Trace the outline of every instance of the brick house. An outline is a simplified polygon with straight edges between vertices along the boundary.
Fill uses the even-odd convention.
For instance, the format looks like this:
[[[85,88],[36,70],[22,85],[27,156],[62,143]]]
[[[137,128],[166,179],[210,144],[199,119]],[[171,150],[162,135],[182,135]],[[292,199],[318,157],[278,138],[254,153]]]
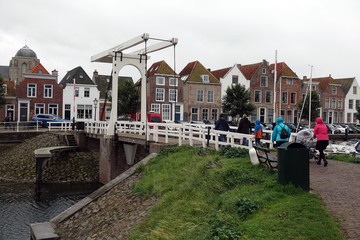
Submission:
[[[5,96],[6,103],[0,107],[0,122],[2,122],[5,118],[6,116],[10,115],[10,120],[12,121],[16,121],[17,117],[16,119],[16,98],[15,87],[15,83],[14,81],[4,80],[4,86],[3,84],[4,90],[4,98]]]
[[[253,123],[255,120],[259,120],[264,123],[273,123],[273,118],[274,112],[273,101],[274,83],[273,76],[269,64],[266,60],[262,60],[264,61],[258,63],[246,65],[241,65],[240,68],[241,71],[248,80],[250,80],[251,102],[257,107],[251,115],[250,119]],[[240,115],[243,113],[239,113]]]
[[[17,105],[17,121],[27,121],[31,120],[32,116],[39,113],[54,114],[62,118],[62,110],[63,94],[61,86],[57,82],[57,72],[54,70],[51,76],[41,63],[39,63],[31,69],[29,73],[23,73],[24,78],[20,81],[19,85],[16,89]]]
[[[146,89],[147,103],[147,112],[152,111],[157,113],[161,113],[163,120],[183,120],[184,103],[183,102],[183,82],[178,80],[178,76],[170,66],[164,61],[160,61],[155,63],[148,69],[147,74],[147,85]],[[139,80],[136,84],[139,90],[139,94],[141,94],[141,81]]]
[[[284,122],[289,123],[293,123],[297,124],[299,119],[298,118],[299,111],[297,109],[297,105],[301,99],[302,95],[301,94],[301,89],[302,83],[296,74],[285,62],[277,63],[277,70],[276,93],[276,109],[275,113],[276,117],[281,116],[284,120]],[[270,67],[271,72],[274,73],[275,64],[271,64]]]
[[[183,70],[179,73],[181,80],[184,84],[184,91],[183,95],[184,99],[184,120],[186,121],[217,120],[219,116],[221,109],[221,84],[219,80],[207,69],[198,61],[193,61],[195,62],[188,63]]]
[[[342,85],[340,84],[329,75],[328,77],[312,78],[312,82],[311,86],[313,91],[316,91],[319,95],[321,107],[320,112],[320,116],[322,116],[324,123],[344,123],[344,106],[345,94],[342,88]],[[310,80],[305,75],[302,81],[302,94],[304,98],[307,88],[309,88]]]

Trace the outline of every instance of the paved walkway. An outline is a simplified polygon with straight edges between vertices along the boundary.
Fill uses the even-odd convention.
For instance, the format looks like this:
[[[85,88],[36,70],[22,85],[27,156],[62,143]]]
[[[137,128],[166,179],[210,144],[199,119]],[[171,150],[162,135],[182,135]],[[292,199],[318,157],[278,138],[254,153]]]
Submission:
[[[347,239],[354,240],[360,240],[360,164],[354,164],[328,160],[329,163],[327,167],[316,165],[315,161],[310,161],[310,186],[313,190],[316,193],[323,199],[326,205],[325,206],[332,215],[340,219],[340,226],[347,236]]]

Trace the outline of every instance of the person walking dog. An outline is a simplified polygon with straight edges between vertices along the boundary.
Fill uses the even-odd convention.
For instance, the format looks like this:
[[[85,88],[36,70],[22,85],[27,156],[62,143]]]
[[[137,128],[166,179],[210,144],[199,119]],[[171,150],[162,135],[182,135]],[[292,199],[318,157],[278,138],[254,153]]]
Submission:
[[[329,143],[328,131],[327,127],[323,122],[322,118],[320,117],[319,116],[316,120],[317,125],[316,123],[314,130],[313,138],[317,138],[316,149],[319,150],[320,154],[318,161],[317,159],[317,164],[320,165],[321,165],[321,161],[323,158],[324,166],[325,168],[328,164],[328,163],[325,157],[324,151],[328,145]]]

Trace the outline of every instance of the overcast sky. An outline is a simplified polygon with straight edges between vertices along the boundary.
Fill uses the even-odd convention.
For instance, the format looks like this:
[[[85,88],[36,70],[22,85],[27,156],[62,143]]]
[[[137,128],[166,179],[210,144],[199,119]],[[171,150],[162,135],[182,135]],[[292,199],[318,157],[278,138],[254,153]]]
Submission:
[[[179,40],[176,50],[176,72],[178,73],[190,62],[198,60],[207,68],[214,70],[232,66],[236,63],[244,65],[260,62],[265,59],[271,63],[275,62],[275,50],[278,50],[278,62],[286,62],[293,71],[301,78],[305,75],[310,76],[309,64],[313,66],[313,77],[323,77],[331,74],[333,78],[355,77],[360,81],[360,1],[356,0],[304,0],[300,1],[284,0],[273,1],[269,0],[172,0],[135,0],[129,1],[114,0],[0,0],[0,65],[7,65],[16,52],[26,44],[35,52],[43,65],[50,72],[55,69],[59,70],[60,81],[67,71],[81,65],[91,78],[95,68],[101,74],[110,75],[112,64],[92,63],[90,57],[144,33],[149,33],[150,37],[168,39],[175,37]],[[174,65],[173,47],[152,54],[147,66],[164,59],[172,68]],[[119,74],[133,77],[135,82],[141,75],[131,67],[126,67]],[[149,40],[149,45],[158,42]]]

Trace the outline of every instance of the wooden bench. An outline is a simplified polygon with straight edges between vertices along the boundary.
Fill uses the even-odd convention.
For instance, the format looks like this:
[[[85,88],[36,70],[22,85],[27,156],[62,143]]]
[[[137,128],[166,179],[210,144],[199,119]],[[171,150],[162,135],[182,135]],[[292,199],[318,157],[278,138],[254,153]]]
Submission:
[[[264,164],[272,170],[278,168],[278,161],[276,157],[269,156],[270,150],[266,148],[264,148],[253,146],[256,152],[257,157],[259,161],[259,167],[263,164]]]

